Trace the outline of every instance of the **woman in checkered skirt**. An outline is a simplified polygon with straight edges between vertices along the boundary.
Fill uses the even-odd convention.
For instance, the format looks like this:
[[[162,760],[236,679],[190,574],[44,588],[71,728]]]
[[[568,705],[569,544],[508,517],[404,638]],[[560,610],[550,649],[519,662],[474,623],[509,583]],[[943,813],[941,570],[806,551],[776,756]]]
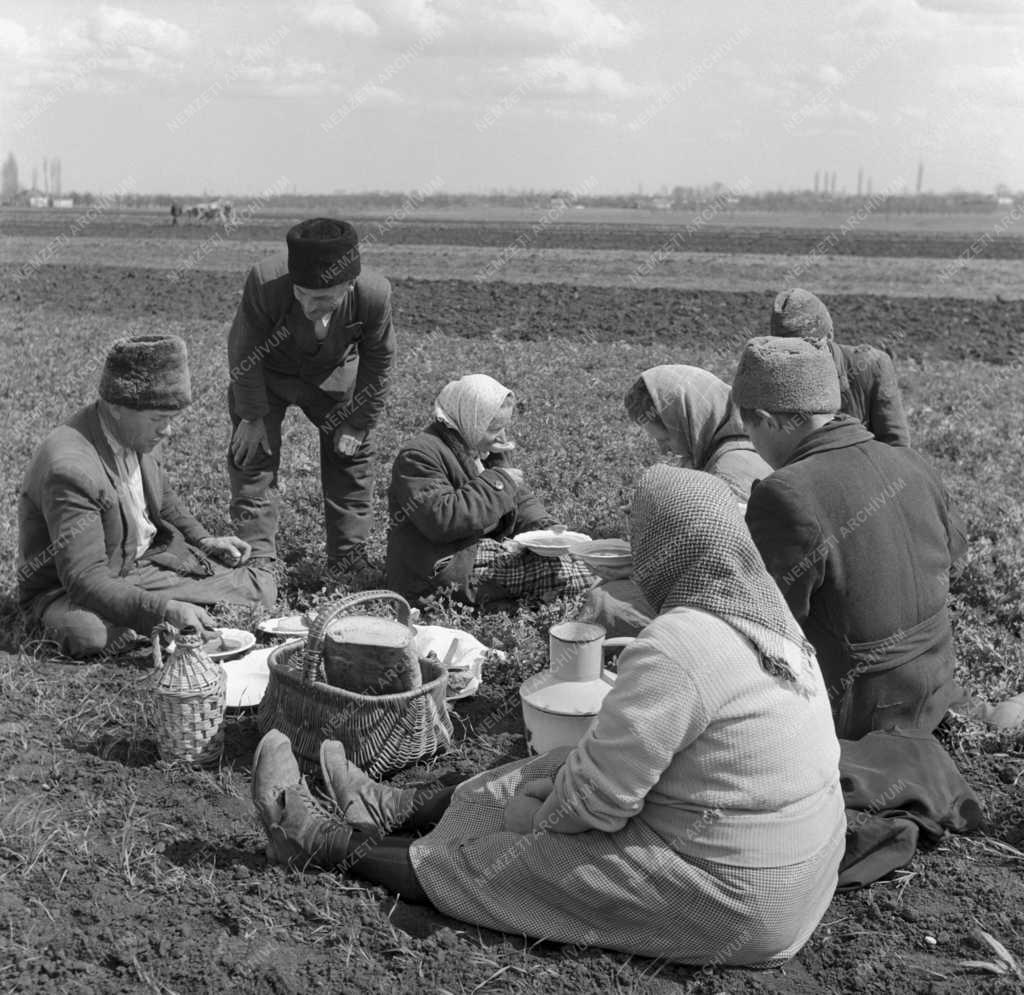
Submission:
[[[526,487],[522,470],[512,466],[511,454],[516,445],[508,436],[516,405],[513,393],[489,376],[474,373],[446,385],[436,400],[431,425],[401,448],[393,465],[388,495],[389,511],[386,581],[389,587],[412,599],[448,588],[464,599],[479,604],[530,598],[547,599],[584,592],[595,580],[584,566],[570,557],[540,557],[525,549],[509,548],[508,539],[519,532],[549,526],[553,521],[538,498]]]
[[[557,942],[608,948],[690,964],[777,964],[799,951],[830,903],[844,846],[846,824],[838,771],[839,752],[827,696],[814,653],[765,569],[728,487],[708,474],[658,465],[642,474],[631,507],[635,579],[659,614],[619,657],[618,679],[579,745],[482,772],[453,789],[398,789],[374,782],[348,762],[339,743],[326,743],[321,754],[322,771],[341,815],[323,814],[302,783],[286,737],[272,732],[260,743],[254,767],[253,798],[268,835],[268,857],[275,861],[341,868],[468,923]]]

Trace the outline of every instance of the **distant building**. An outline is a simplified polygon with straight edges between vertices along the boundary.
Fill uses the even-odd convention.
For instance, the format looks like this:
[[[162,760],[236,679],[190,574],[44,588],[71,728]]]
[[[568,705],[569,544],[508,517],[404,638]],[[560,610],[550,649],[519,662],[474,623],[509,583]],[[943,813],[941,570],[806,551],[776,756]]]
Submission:
[[[33,208],[45,208],[50,206],[50,197],[43,195],[31,195],[29,198],[29,206]]]

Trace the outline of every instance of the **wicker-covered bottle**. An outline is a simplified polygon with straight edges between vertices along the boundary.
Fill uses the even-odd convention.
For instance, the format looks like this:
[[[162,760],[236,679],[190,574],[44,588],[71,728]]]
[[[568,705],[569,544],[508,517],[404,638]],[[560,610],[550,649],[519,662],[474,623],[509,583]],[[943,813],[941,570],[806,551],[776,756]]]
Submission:
[[[154,716],[159,754],[162,759],[204,764],[216,762],[221,755],[226,697],[226,675],[224,669],[204,652],[201,633],[189,626],[176,634],[173,628],[165,624],[153,631],[154,658],[158,671],[154,681]],[[172,639],[162,655],[160,646],[161,632],[168,633]]]

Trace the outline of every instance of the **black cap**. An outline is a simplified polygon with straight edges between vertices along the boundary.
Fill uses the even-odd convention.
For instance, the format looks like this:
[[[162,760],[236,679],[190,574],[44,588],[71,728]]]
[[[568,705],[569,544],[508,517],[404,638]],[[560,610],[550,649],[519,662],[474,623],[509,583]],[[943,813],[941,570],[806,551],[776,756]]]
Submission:
[[[357,232],[349,222],[325,218],[313,218],[301,222],[289,230],[286,237],[288,248],[288,268],[294,284],[303,288],[322,289],[356,279],[361,270]]]

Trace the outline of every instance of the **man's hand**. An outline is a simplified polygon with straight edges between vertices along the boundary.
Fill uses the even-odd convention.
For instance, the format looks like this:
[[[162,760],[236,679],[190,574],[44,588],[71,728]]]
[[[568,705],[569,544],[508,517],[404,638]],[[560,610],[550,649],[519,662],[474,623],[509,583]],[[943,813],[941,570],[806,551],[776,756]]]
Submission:
[[[362,434],[355,433],[350,429],[343,427],[336,431],[334,439],[334,443],[335,451],[340,455],[354,455],[362,444],[363,438]]]
[[[192,627],[203,636],[212,635],[216,627],[215,620],[201,607],[188,602],[172,600],[167,603],[164,615],[164,620],[174,626],[179,632],[188,627]]]
[[[235,567],[245,564],[251,556],[251,545],[235,536],[225,536],[217,537],[209,536],[199,542],[200,548],[209,555],[228,566]]]
[[[258,459],[261,449],[269,456],[272,452],[263,419],[259,418],[251,421],[241,420],[235,430],[230,444],[229,451],[231,457],[236,466],[243,468]]]

